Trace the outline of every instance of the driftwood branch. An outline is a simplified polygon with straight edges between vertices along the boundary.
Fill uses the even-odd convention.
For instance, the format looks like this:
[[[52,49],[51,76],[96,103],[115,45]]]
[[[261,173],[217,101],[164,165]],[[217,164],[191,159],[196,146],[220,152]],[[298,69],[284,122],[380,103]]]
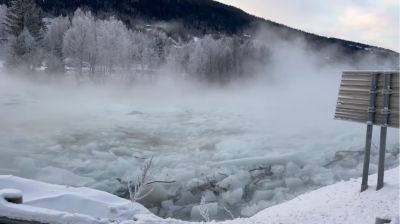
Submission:
[[[150,185],[155,183],[159,183],[168,184],[176,183],[176,181],[152,181],[147,183],[146,184],[146,185]]]

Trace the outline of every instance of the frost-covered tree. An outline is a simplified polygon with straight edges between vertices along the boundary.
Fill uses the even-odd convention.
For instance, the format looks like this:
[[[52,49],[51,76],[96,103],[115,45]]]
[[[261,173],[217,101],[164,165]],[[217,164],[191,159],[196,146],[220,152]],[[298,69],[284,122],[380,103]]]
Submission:
[[[0,6],[0,21],[3,21],[1,22],[0,23],[0,39],[3,40],[7,37],[6,35],[7,33],[5,29],[5,24],[2,22],[5,20],[8,8],[6,5],[2,4]]]
[[[44,23],[41,11],[36,5],[35,0],[12,0],[10,6],[7,11],[6,16],[4,20],[4,27],[8,34],[12,36],[17,37],[22,33],[25,28],[30,32],[31,36],[35,38],[36,41],[40,41],[43,37],[46,28]]]
[[[142,32],[136,31],[130,33],[131,46],[129,48],[129,60],[131,61],[131,65],[134,65],[135,68],[143,68],[145,64],[145,52],[148,45],[149,39],[148,41],[147,35]]]
[[[169,40],[166,34],[164,34],[166,33],[159,30],[154,30],[149,33],[150,45],[148,49],[149,65],[153,68],[157,68],[163,65],[164,64],[166,59],[169,52]]]
[[[64,73],[65,68],[64,64],[63,43],[65,33],[70,27],[70,21],[68,17],[64,17],[60,16],[55,18],[51,20],[48,30],[45,37],[45,47],[47,51],[47,71],[53,73]]]
[[[64,36],[63,45],[63,53],[65,57],[71,59],[72,65],[76,67],[78,71],[79,79],[82,75],[85,62],[89,64],[92,72],[94,72],[96,62],[97,52],[97,44],[96,25],[95,20],[91,13],[92,12],[85,12],[80,9],[77,9],[74,14],[72,21],[72,26],[66,32]]]
[[[98,21],[97,28],[98,29],[97,36],[98,40],[97,44],[99,57],[100,62],[102,66],[102,70],[104,75],[111,75],[113,71],[116,67],[123,68],[127,68],[129,53],[129,49],[131,42],[128,30],[122,22],[118,20],[113,17],[109,18],[110,19]]]
[[[8,54],[6,60],[6,66],[12,68],[21,66],[29,68],[32,70],[36,67],[40,65],[42,56],[41,53],[42,52],[41,47],[43,36],[44,31],[45,33],[45,28],[40,9],[35,4],[34,0],[12,0],[9,8],[3,21],[3,26],[9,41]]]
[[[254,40],[235,37],[224,36],[214,37],[211,35],[207,35],[202,38],[195,38],[182,46],[173,48],[169,57],[169,60],[173,60],[172,64],[176,65],[178,67],[191,77],[203,81],[223,84],[244,76],[257,73],[257,69],[261,68],[265,65],[269,58],[269,52],[265,45]]]
[[[171,46],[169,39],[165,33],[159,30],[153,30],[148,32],[136,31],[131,33],[131,41],[132,43],[129,56],[132,61],[136,64],[142,69],[156,69],[160,67],[165,63],[167,58],[168,58],[170,46]]]
[[[30,33],[26,27],[18,37],[11,39],[10,43],[10,50],[9,54],[7,58],[7,66],[12,67],[25,67],[26,69],[33,70],[40,61],[40,59],[36,57],[38,54],[38,50],[37,43],[34,37]]]
[[[2,21],[4,21],[8,9],[6,5],[2,4],[1,6],[0,4],[0,57],[3,58],[6,56],[7,48],[7,33],[5,29],[4,24]]]
[[[13,0],[11,3],[10,9],[9,7],[6,14],[6,17],[3,22],[3,25],[6,32],[11,36],[16,37],[20,35],[24,28],[25,19],[24,10],[24,1],[22,0]]]

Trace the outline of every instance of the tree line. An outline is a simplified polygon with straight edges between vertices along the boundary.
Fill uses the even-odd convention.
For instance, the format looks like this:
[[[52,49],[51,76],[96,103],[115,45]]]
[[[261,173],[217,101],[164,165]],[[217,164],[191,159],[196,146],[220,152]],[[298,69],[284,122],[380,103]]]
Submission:
[[[202,37],[194,37],[187,40],[175,39],[161,28],[148,25],[140,28],[130,29],[121,21],[114,17],[103,19],[98,19],[89,11],[84,11],[78,8],[72,16],[61,16],[54,18],[43,18],[42,12],[36,5],[34,0],[13,0],[8,8],[5,4],[0,6],[0,19],[2,20],[0,32],[2,43],[2,55],[5,61],[5,66],[9,69],[16,69],[28,72],[43,70],[51,74],[73,74],[79,79],[87,78],[94,80],[104,79],[117,74],[123,74],[134,77],[139,73],[146,71],[159,72],[163,69],[169,68],[185,77],[193,78],[203,81],[225,83],[233,79],[254,73],[256,68],[266,63],[269,57],[269,52],[266,45],[249,37],[245,37],[221,35],[206,35]]]

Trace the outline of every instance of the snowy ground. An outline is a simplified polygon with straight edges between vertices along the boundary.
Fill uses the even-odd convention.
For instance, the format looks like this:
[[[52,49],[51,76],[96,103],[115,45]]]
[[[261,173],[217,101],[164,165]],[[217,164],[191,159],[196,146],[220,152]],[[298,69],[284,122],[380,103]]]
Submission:
[[[369,178],[369,189],[361,194],[359,190],[360,188],[361,179],[353,179],[349,181],[337,183],[297,197],[289,202],[274,206],[255,215],[252,219],[257,221],[270,220],[266,223],[274,224],[283,223],[287,224],[304,223],[310,224],[315,223],[322,224],[320,223],[363,224],[375,223],[376,217],[392,220],[392,223],[399,223],[399,168],[395,168],[385,172],[385,187],[381,190],[376,192],[376,186],[377,176],[372,174]]]
[[[145,214],[149,216],[154,216],[153,219],[158,219],[140,204],[133,204],[129,201],[107,193],[87,188],[75,188],[58,185],[54,185],[11,176],[0,176],[0,217],[6,217],[15,219],[32,220],[53,224],[62,223],[88,224],[93,223],[109,223],[113,220],[133,220],[136,214]],[[23,195],[23,205],[12,204],[4,200],[4,197],[10,195],[10,193]]]
[[[118,223],[177,224],[186,222],[170,219],[162,219],[153,215],[139,204],[131,204],[129,200],[122,199],[107,193],[86,188],[75,188],[43,183],[11,176],[0,176],[0,213],[0,217],[5,217],[34,220],[56,224],[71,223],[79,224],[112,223]],[[223,222],[223,224],[232,224],[241,223],[254,224],[259,223],[278,224],[282,223],[289,224],[338,224],[374,224],[377,217],[392,220],[392,223],[399,223],[399,169],[395,168],[385,172],[385,187],[379,191],[375,191],[376,175],[370,175],[369,180],[370,188],[363,193],[359,192],[361,179],[355,179],[330,185],[297,197],[287,202],[269,208],[262,211],[250,218],[242,218]],[[24,195],[24,205],[17,205],[6,202],[3,197],[10,194],[15,194],[16,189]]]
[[[33,84],[0,76],[0,174],[18,176],[52,183],[78,187],[85,186],[124,196],[127,192],[125,186],[118,179],[124,181],[134,178],[139,172],[145,158],[154,157],[153,180],[176,181],[171,184],[154,184],[155,190],[150,196],[141,202],[158,216],[197,220],[196,215],[192,214],[193,207],[199,204],[201,196],[205,195],[208,203],[216,203],[218,210],[215,219],[230,218],[223,206],[230,209],[236,217],[249,217],[263,209],[293,198],[302,193],[342,180],[360,176],[365,130],[364,125],[332,120],[340,76],[339,71],[336,76],[312,79],[319,84],[312,88],[304,88],[300,79],[281,85],[275,82],[273,86],[243,84],[237,88],[221,90],[212,88],[199,88],[183,85],[179,87],[135,88],[131,90],[107,87],[77,87],[73,85],[55,85]],[[398,130],[390,130],[388,141],[387,166],[393,167],[398,165]],[[376,150],[374,146],[371,171],[376,171]],[[378,136],[374,136],[374,144],[378,144]]]

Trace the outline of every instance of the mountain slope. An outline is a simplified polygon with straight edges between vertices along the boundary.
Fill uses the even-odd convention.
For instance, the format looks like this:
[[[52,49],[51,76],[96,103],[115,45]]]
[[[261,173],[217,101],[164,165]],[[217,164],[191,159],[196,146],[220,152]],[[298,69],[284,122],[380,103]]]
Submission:
[[[92,11],[97,17],[102,18],[110,16],[115,16],[125,22],[131,28],[138,27],[142,27],[147,24],[164,23],[164,27],[167,32],[172,35],[177,35],[181,37],[200,36],[206,34],[221,34],[235,35],[252,34],[261,29],[270,31],[283,39],[293,39],[300,38],[304,39],[309,46],[315,49],[319,49],[333,45],[336,49],[335,55],[336,59],[344,59],[355,56],[365,56],[374,55],[384,59],[388,58],[398,67],[399,53],[390,50],[335,38],[329,38],[309,33],[267,20],[253,16],[240,9],[211,0],[99,0],[36,0],[47,16],[69,15],[73,13],[78,7]],[[0,0],[2,4],[9,4],[10,0]],[[175,26],[165,25],[166,22]]]
[[[170,21],[182,22],[186,28],[192,28],[204,31],[210,30],[233,34],[242,30],[258,18],[252,16],[239,9],[219,3],[215,1],[207,0],[120,0],[118,1],[112,0],[37,0],[37,2],[47,15],[67,15],[72,13],[79,7],[90,10],[100,17],[112,15],[116,16],[123,20],[129,26],[134,26],[139,20],[143,20],[147,22],[162,21],[172,22]],[[9,3],[11,0],[1,0],[0,3]]]

